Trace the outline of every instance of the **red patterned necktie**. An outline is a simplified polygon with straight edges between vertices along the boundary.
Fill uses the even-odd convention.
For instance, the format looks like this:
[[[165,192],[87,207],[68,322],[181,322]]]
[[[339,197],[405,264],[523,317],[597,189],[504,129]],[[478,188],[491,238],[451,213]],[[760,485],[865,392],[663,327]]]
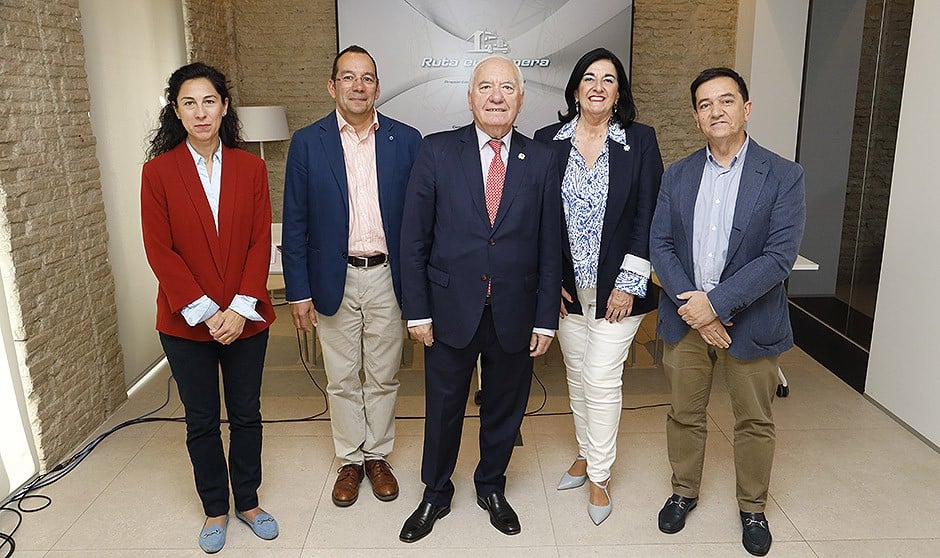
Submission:
[[[485,187],[485,202],[491,225],[494,224],[500,201],[506,172],[505,166],[499,154],[503,143],[499,140],[490,140],[488,143],[495,153],[495,155],[489,167]]]

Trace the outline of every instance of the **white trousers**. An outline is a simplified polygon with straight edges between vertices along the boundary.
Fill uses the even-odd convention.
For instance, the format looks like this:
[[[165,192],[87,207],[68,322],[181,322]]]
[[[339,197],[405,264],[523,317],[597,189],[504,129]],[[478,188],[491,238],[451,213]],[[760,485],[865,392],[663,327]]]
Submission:
[[[603,484],[609,479],[611,467],[616,457],[616,444],[622,405],[622,380],[623,368],[632,342],[644,316],[629,316],[616,323],[594,318],[596,311],[596,289],[577,289],[577,296],[583,310],[583,315],[568,314],[560,323],[557,335],[566,366],[570,403],[580,455],[586,458],[588,478],[596,484]]]
[[[395,413],[399,381],[397,377],[402,352],[403,332],[400,308],[395,297],[389,265],[365,268],[348,266],[343,300],[335,315],[327,316],[317,313],[318,333],[323,353],[329,399],[332,431],[336,454],[342,464],[361,463],[367,459],[383,459],[392,451],[395,431]]]

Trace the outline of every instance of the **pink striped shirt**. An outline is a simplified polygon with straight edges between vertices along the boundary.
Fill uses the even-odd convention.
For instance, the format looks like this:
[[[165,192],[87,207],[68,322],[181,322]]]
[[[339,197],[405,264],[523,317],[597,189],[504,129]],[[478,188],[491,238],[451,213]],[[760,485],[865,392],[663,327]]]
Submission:
[[[337,110],[337,118],[344,154],[349,196],[349,228],[348,255],[361,257],[388,253],[379,204],[375,148],[375,132],[379,126],[377,112],[373,111],[373,123],[362,138]]]

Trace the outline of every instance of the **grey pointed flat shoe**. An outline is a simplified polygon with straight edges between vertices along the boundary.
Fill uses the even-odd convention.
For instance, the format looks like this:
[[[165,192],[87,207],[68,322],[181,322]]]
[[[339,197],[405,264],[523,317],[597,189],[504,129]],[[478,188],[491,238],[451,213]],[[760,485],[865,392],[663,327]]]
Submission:
[[[587,475],[577,476],[570,475],[567,470],[563,474],[557,486],[557,491],[566,490],[580,487],[580,486],[584,485],[587,479]],[[576,461],[585,460],[583,456],[577,456]]]
[[[609,503],[605,506],[599,506],[589,503],[588,504],[588,513],[594,524],[599,526],[612,513],[612,501],[609,494],[607,485],[609,482],[602,485],[594,483],[597,487],[601,488],[607,497]]]

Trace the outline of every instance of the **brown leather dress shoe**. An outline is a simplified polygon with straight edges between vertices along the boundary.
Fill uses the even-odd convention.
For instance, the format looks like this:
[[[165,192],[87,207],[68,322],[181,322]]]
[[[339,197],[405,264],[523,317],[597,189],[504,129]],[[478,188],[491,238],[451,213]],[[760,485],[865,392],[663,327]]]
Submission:
[[[390,464],[384,460],[365,460],[365,471],[372,485],[372,489],[375,496],[382,501],[391,501],[398,497],[399,487],[396,479],[392,472]]]
[[[359,487],[364,475],[363,470],[363,466],[358,464],[348,464],[341,467],[338,471],[338,476],[335,482],[332,493],[332,500],[335,505],[339,507],[348,507],[355,503],[358,498],[359,492]]]

